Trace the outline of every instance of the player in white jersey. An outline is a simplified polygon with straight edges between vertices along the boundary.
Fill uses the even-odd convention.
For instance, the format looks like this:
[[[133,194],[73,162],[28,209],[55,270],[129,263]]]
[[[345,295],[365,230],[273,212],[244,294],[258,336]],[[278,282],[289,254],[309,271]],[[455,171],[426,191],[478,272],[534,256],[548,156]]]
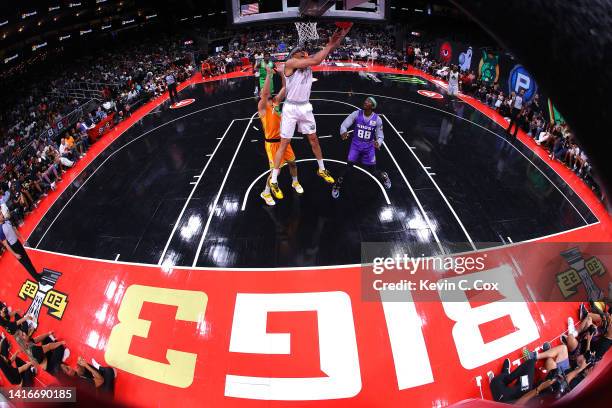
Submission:
[[[448,95],[456,96],[458,94],[459,90],[459,72],[456,66],[451,66],[451,68],[448,77]]]
[[[296,126],[299,132],[307,136],[318,164],[318,175],[328,183],[332,184],[336,182],[325,167],[320,146],[316,133],[316,124],[310,99],[311,88],[313,79],[311,67],[320,64],[329,54],[332,50],[336,48],[348,33],[351,27],[347,26],[343,29],[339,29],[333,34],[325,48],[312,56],[301,46],[294,48],[290,53],[284,67],[284,74],[286,78],[286,97],[283,108],[281,127],[281,142],[275,156],[274,165],[270,179],[270,188],[274,196],[279,199],[283,196],[277,181],[283,156],[295,132]]]

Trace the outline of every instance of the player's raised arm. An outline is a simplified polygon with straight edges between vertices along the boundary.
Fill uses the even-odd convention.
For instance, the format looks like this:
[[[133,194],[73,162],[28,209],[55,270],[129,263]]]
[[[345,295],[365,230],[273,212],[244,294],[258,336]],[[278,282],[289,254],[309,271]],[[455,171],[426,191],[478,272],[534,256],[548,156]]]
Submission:
[[[353,111],[342,123],[340,129],[341,138],[345,141],[348,137],[348,129],[353,126],[354,123],[357,117],[358,117],[359,111]]]
[[[336,30],[324,48],[312,56],[309,56],[301,59],[291,58],[286,62],[286,67],[292,69],[303,69],[312,66],[318,65],[322,63],[332,50],[338,47],[340,43],[348,33],[351,27]]]
[[[266,72],[267,72],[265,81],[263,87],[260,92],[260,99],[258,105],[258,110],[260,115],[265,114],[266,106],[267,102],[271,95],[270,92],[270,83],[272,80],[274,73],[271,67],[266,66]]]
[[[286,81],[285,74],[284,76],[281,72],[280,76],[282,81],[282,87],[278,94],[277,93],[276,100],[279,105],[285,98],[286,96]]]

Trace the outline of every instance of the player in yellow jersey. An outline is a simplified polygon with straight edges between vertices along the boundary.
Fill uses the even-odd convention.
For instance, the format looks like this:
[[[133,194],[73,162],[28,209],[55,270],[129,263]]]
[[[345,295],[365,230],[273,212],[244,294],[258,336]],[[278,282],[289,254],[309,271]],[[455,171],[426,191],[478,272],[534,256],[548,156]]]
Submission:
[[[274,169],[274,161],[276,153],[280,145],[280,135],[281,115],[280,105],[286,94],[285,81],[283,76],[283,86],[278,95],[272,96],[270,92],[270,84],[274,74],[273,66],[267,66],[265,82],[261,89],[260,98],[258,105],[259,116],[262,123],[265,140],[265,148],[269,163],[270,169]],[[289,170],[292,177],[292,187],[298,194],[302,194],[304,191],[298,180],[297,173],[297,166],[295,162],[295,155],[290,145],[288,145],[282,158],[281,167],[285,163],[289,166]],[[269,206],[276,205],[270,189],[270,174],[266,182],[266,186],[264,190],[260,195]],[[277,199],[283,199],[283,193],[278,188],[274,196]]]

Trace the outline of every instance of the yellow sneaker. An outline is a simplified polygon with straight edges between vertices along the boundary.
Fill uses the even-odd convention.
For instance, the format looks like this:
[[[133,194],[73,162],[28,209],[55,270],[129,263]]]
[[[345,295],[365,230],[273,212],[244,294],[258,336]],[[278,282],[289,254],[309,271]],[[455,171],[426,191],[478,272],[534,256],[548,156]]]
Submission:
[[[317,172],[318,175],[324,179],[326,183],[332,184],[336,181],[334,179],[331,175],[327,169],[321,170],[320,168]]]
[[[270,182],[269,184],[273,197],[280,200],[281,199],[284,197],[282,192],[278,185],[278,183],[274,183]]]
[[[262,192],[260,195],[261,198],[265,201],[268,206],[274,206],[275,204],[275,202],[270,193],[268,193]]]
[[[296,181],[292,183],[293,190],[294,189],[298,194],[302,194],[304,193],[304,189],[303,188],[298,181]]]

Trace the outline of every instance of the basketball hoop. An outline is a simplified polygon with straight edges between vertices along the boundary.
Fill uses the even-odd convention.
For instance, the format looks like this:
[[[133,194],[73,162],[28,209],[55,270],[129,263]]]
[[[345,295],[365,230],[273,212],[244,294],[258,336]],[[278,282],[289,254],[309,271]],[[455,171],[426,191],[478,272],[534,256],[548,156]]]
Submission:
[[[317,22],[294,22],[298,33],[298,42],[300,46],[304,45],[306,42],[318,40],[320,38],[317,29]]]

